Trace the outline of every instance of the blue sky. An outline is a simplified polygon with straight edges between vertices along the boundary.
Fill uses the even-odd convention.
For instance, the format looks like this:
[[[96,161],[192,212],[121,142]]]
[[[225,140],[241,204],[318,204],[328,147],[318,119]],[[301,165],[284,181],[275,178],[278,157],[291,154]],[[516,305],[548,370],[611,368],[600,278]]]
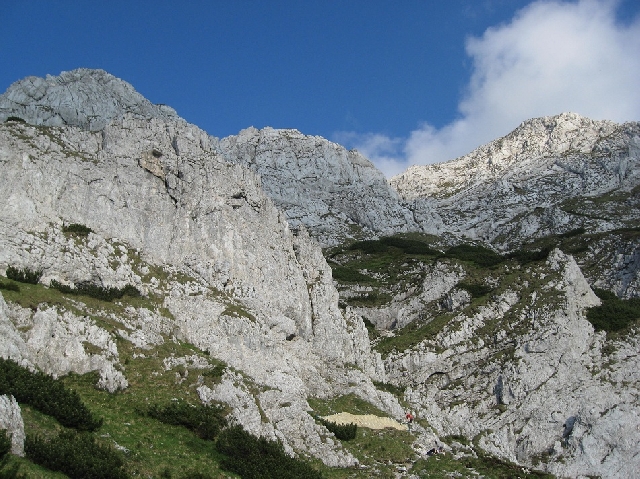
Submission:
[[[390,177],[410,165],[449,160],[506,133],[528,118],[571,111],[599,119],[640,120],[640,4],[637,0],[523,1],[519,0],[267,1],[63,1],[0,1],[0,14],[4,26],[0,41],[0,92],[17,80],[30,75],[42,76],[80,67],[101,68],[132,84],[138,91],[153,102],[172,105],[182,117],[220,138],[250,127],[296,128],[306,134],[319,135],[359,149]]]

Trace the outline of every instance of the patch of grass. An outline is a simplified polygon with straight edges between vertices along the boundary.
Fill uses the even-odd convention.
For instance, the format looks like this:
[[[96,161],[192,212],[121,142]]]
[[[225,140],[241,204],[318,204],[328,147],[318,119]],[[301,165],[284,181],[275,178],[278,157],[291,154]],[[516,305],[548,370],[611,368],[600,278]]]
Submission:
[[[374,430],[366,428],[358,428],[357,433],[355,438],[347,443],[343,443],[343,446],[357,458],[363,464],[373,465],[388,464],[405,464],[415,458],[415,453],[411,447],[414,438],[412,434],[407,431],[402,431],[389,428],[382,430]]]
[[[364,284],[375,283],[375,280],[369,276],[365,275],[361,273],[356,269],[352,267],[334,266],[332,269],[332,275],[335,280],[342,283],[351,283]]]
[[[416,345],[425,340],[434,338],[449,322],[453,318],[453,314],[449,313],[445,313],[437,316],[428,322],[422,323],[418,321],[411,323],[400,330],[398,330],[394,336],[386,337],[382,339],[375,345],[374,349],[380,353],[384,359],[391,353],[395,351],[399,352],[404,351]]]
[[[447,479],[453,477],[483,477],[487,479],[537,478],[551,479],[556,476],[536,471],[529,470],[525,468],[499,460],[480,453],[477,458],[470,456],[455,458],[449,452],[416,461],[410,472],[420,478]]]
[[[166,424],[144,414],[151,406],[169,404],[176,398],[192,404],[201,404],[195,388],[198,384],[199,369],[191,370],[184,380],[178,381],[175,370],[164,370],[163,358],[173,356],[180,357],[199,353],[197,349],[186,343],[168,342],[153,349],[144,351],[146,357],[128,357],[125,373],[130,386],[125,390],[113,394],[94,388],[98,376],[94,373],[83,375],[70,375],[62,379],[66,384],[76,390],[90,407],[103,418],[104,422],[99,434],[108,437],[110,443],[126,448],[125,460],[127,468],[132,475],[143,477],[166,477],[183,478],[188,470],[206,471],[213,477],[221,477],[219,462],[222,456],[215,451],[212,441],[202,439],[192,431],[183,426]],[[119,347],[121,357],[130,354]]]
[[[241,317],[249,319],[252,322],[256,322],[256,318],[243,307],[241,305],[232,303],[228,303],[225,308],[222,314],[235,317]]]
[[[394,395],[396,398],[401,399],[404,397],[404,393],[407,386],[397,386],[391,383],[386,383],[378,381],[373,381],[373,382],[377,389],[388,392]]]
[[[308,398],[308,403],[317,415],[322,416],[326,416],[342,412],[346,412],[357,415],[371,414],[385,417],[388,415],[375,406],[369,403],[352,393],[346,395],[340,396],[330,399]]]

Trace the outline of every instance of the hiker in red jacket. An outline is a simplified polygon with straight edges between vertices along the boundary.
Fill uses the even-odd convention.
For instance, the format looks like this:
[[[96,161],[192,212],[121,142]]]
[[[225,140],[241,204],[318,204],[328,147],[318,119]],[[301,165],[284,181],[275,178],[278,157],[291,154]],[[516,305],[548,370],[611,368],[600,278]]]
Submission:
[[[407,411],[406,416],[405,415],[407,422],[408,430],[410,433],[412,424],[413,423],[414,417],[411,413],[412,412]]]

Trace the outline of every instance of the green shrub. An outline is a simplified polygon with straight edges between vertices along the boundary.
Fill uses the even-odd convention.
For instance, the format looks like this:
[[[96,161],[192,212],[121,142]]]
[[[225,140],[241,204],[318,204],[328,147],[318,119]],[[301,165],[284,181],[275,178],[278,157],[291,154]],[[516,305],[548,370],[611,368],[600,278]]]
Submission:
[[[11,291],[19,292],[20,290],[19,286],[17,284],[10,282],[6,283],[2,281],[0,281],[0,289]]]
[[[347,441],[350,440],[355,439],[357,430],[357,425],[353,423],[347,424],[340,424],[317,417],[316,419],[339,439]]]
[[[367,240],[365,241],[360,241],[356,242],[349,246],[348,250],[358,250],[364,252],[362,253],[371,254],[382,253],[388,251],[388,246],[379,240]]]
[[[20,270],[12,266],[9,266],[6,271],[6,275],[9,279],[20,282],[24,283],[33,284],[37,284],[42,276],[43,272],[40,270],[35,271],[28,268],[20,269]]]
[[[11,447],[11,438],[6,430],[0,430],[0,459],[4,458],[10,451]]]
[[[26,124],[26,121],[23,119],[19,117],[14,116],[10,116],[4,121],[7,122],[16,122]]]
[[[359,241],[354,243],[349,246],[348,250],[358,250],[368,254],[375,254],[387,252],[392,247],[400,249],[404,254],[427,255],[437,255],[441,253],[429,247],[429,245],[421,241],[407,239],[396,236],[384,237],[378,240],[373,240]]]
[[[39,371],[32,372],[11,360],[0,358],[0,394],[13,395],[19,403],[25,403],[44,413],[53,417],[64,426],[85,431],[92,431],[98,429],[102,424],[102,420],[95,417],[84,404],[76,392],[68,389],[59,381]]]
[[[568,238],[581,235],[585,233],[586,229],[583,227],[579,227],[558,235],[559,237]]]
[[[235,426],[222,431],[217,440],[215,446],[217,451],[224,456],[220,463],[222,468],[238,475],[244,479],[321,479],[322,475],[306,462],[287,456],[281,443],[262,438],[258,438],[246,432],[239,426]]]
[[[601,330],[609,332],[620,331],[626,328],[640,318],[640,301],[632,301],[634,300],[625,301],[619,299],[615,301],[610,300],[604,301],[602,305],[592,308],[587,311],[587,318],[592,324],[597,332]]]
[[[174,401],[165,406],[152,405],[145,414],[166,424],[183,426],[197,434],[201,438],[207,440],[214,440],[218,435],[221,429],[227,425],[224,408],[219,405],[199,405],[195,406],[181,401]]]
[[[56,289],[65,294],[83,295],[106,301],[112,301],[115,299],[119,299],[126,295],[130,297],[137,297],[141,296],[140,291],[132,285],[129,284],[122,288],[100,286],[89,282],[82,282],[77,284],[75,288],[61,283],[56,280],[51,280],[50,287]]]
[[[466,290],[470,294],[472,298],[479,298],[485,296],[494,290],[489,286],[481,284],[469,283],[463,282],[457,283],[458,288]]]
[[[92,229],[86,226],[81,224],[74,223],[67,225],[63,226],[62,231],[65,233],[70,233],[82,236],[86,236],[94,231]]]
[[[512,252],[507,255],[507,258],[515,260],[522,264],[526,264],[531,262],[544,261],[548,256],[551,251],[552,247],[547,247],[537,250],[517,250]]]
[[[63,472],[72,479],[124,479],[129,477],[124,467],[124,463],[121,453],[108,446],[98,443],[92,435],[87,433],[78,433],[71,431],[61,431],[57,437],[46,440],[38,436],[27,435],[24,448],[26,456],[33,462],[51,470]]]
[[[505,259],[502,256],[487,248],[482,246],[464,244],[460,244],[447,250],[444,256],[474,263],[482,267],[487,267],[494,266],[500,263]]]
[[[406,386],[397,386],[391,383],[377,381],[373,381],[374,386],[378,389],[384,391],[388,392],[392,394],[398,398],[403,398],[405,390],[406,390]]]
[[[386,245],[402,249],[405,254],[426,255],[439,255],[440,252],[431,248],[428,244],[421,241],[406,239],[394,236],[381,238],[381,242]]]
[[[332,268],[332,273],[333,279],[341,282],[356,283],[369,283],[373,279],[361,273],[356,269],[350,268],[348,267],[336,266]]]
[[[614,301],[619,300],[619,299],[616,294],[611,291],[599,288],[593,288],[594,293],[602,300],[605,301]]]

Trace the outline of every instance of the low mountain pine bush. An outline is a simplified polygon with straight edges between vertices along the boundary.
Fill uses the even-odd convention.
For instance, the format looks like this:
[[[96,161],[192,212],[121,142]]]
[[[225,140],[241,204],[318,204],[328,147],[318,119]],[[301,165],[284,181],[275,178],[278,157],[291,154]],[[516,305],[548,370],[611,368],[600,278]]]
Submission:
[[[355,439],[357,430],[357,425],[353,423],[349,424],[340,424],[317,417],[316,419],[339,439],[347,441],[350,440]]]
[[[43,413],[53,417],[64,426],[83,431],[92,431],[98,429],[102,424],[102,419],[95,417],[82,401],[79,395],[74,391],[68,389],[59,381],[39,371],[32,372],[11,360],[0,358],[0,395],[6,394],[14,396],[18,402],[28,404]]]
[[[9,266],[6,271],[6,275],[9,279],[20,282],[24,283],[33,284],[37,284],[42,276],[43,272],[40,270],[35,271],[28,268],[18,269],[12,266]]]
[[[82,282],[77,284],[75,288],[61,283],[55,280],[51,280],[50,287],[56,289],[65,294],[82,295],[91,297],[105,301],[112,301],[115,299],[119,299],[126,295],[130,297],[140,297],[141,295],[140,291],[132,285],[129,284],[122,288],[108,287],[99,286],[89,282]]]
[[[151,406],[147,412],[147,415],[167,424],[183,426],[192,431],[201,438],[207,440],[214,440],[218,435],[221,429],[227,425],[224,408],[219,405],[193,405],[180,401],[176,401],[162,407],[157,405]]]
[[[121,454],[112,448],[101,444],[89,433],[79,433],[72,431],[61,431],[56,437],[46,440],[38,436],[27,435],[24,447],[26,456],[33,462],[51,470],[62,472],[72,479],[125,479],[130,477],[124,467],[124,461]]]
[[[278,442],[256,437],[246,432],[239,426],[235,426],[222,431],[217,440],[215,446],[217,451],[225,457],[221,461],[222,468],[238,475],[244,479],[321,479],[322,475],[307,463],[299,459],[292,458],[286,454],[282,445]]]

